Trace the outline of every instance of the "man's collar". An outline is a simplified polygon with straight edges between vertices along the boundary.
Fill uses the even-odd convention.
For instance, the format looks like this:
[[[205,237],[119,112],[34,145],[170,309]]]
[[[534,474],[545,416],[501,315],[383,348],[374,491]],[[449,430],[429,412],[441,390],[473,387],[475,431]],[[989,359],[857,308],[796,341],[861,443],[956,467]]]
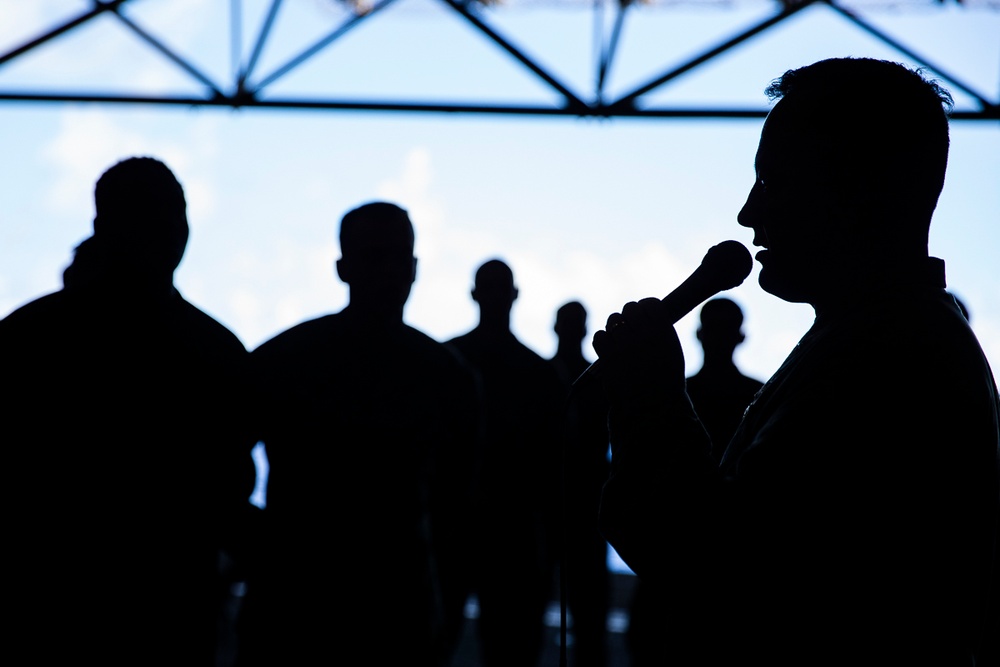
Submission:
[[[919,292],[938,291],[946,289],[945,262],[937,257],[922,257],[908,262],[895,262],[863,275],[857,275],[831,302],[814,305],[817,318],[841,315],[862,305],[880,302],[886,299]]]

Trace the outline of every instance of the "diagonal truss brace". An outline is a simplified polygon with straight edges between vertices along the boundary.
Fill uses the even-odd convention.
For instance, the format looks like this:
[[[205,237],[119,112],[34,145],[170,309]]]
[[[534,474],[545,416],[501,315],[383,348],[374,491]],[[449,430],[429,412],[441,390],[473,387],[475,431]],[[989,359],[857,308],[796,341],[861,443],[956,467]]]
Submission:
[[[0,56],[0,68],[106,13],[114,16],[123,26],[206,91],[204,96],[105,94],[57,92],[0,91],[0,101],[120,103],[242,108],[435,112],[592,117],[703,118],[761,118],[767,114],[766,108],[650,108],[637,104],[644,95],[668,86],[671,82],[813,5],[824,5],[856,27],[902,53],[917,64],[935,71],[950,87],[964,92],[977,102],[979,110],[952,112],[955,120],[1000,120],[1000,100],[995,101],[871,24],[835,0],[804,0],[782,4],[780,11],[610,102],[604,100],[604,87],[619,44],[623,23],[632,0],[618,0],[611,35],[605,40],[603,33],[604,6],[601,0],[594,0],[597,57],[593,99],[577,93],[486,21],[479,0],[439,0],[447,10],[452,11],[555,93],[559,103],[547,105],[514,105],[420,101],[351,100],[331,98],[266,98],[261,95],[267,88],[332,45],[352,29],[376,15],[397,0],[378,0],[363,11],[355,8],[336,28],[273,70],[254,79],[259,60],[268,43],[283,0],[272,0],[248,58],[243,61],[239,21],[242,0],[230,0],[231,35],[234,71],[228,86],[212,79],[121,11],[129,3],[139,0],[93,0],[89,9]]]

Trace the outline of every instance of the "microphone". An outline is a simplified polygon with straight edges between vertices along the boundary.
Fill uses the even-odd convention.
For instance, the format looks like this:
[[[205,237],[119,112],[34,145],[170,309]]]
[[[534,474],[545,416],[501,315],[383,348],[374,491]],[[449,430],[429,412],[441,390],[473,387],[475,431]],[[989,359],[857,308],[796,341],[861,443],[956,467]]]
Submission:
[[[753,265],[753,258],[745,246],[735,240],[728,240],[711,247],[696,270],[675,289],[660,301],[671,323],[675,323],[699,305],[720,292],[739,286],[751,272]],[[599,368],[600,358],[593,363],[574,381],[574,385],[585,377],[596,374]]]
[[[675,289],[660,301],[671,322],[675,323],[702,303],[720,292],[739,286],[751,272],[753,265],[753,260],[749,251],[740,242],[729,240],[713,246],[708,250],[701,263],[690,276]]]

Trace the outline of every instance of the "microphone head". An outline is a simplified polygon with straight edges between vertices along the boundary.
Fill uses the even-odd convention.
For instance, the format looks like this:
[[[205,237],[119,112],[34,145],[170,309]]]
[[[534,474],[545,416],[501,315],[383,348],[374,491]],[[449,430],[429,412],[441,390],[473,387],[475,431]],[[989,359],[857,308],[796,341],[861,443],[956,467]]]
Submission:
[[[753,258],[745,246],[734,240],[726,240],[710,248],[703,259],[701,266],[716,281],[717,291],[723,291],[739,286],[749,275],[753,266]]]

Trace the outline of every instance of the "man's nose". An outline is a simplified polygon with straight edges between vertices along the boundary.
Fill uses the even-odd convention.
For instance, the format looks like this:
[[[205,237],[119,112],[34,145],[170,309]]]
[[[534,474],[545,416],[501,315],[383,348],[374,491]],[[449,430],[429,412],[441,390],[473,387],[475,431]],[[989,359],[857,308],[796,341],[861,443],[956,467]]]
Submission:
[[[737,216],[737,220],[740,225],[746,227],[753,227],[758,218],[757,211],[759,204],[760,190],[760,185],[755,183],[748,195],[744,204]]]

